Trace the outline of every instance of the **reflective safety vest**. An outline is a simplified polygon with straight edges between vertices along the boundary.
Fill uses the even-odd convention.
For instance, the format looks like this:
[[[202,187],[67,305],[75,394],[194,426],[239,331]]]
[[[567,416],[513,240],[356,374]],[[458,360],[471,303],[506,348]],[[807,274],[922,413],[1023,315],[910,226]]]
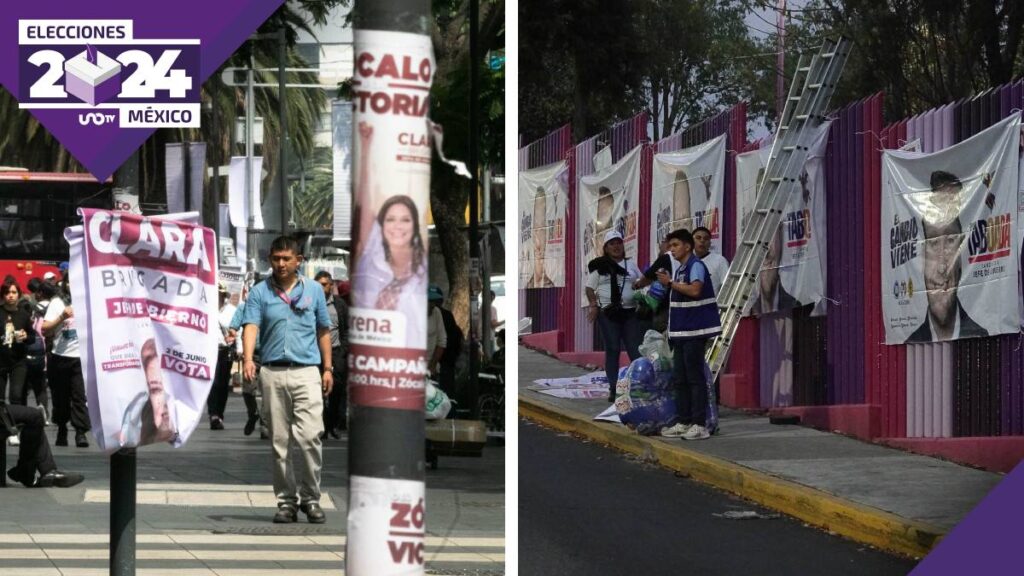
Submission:
[[[721,323],[714,290],[707,267],[694,254],[691,258],[676,271],[675,280],[690,283],[691,274],[695,266],[704,268],[704,277],[699,298],[695,298],[684,295],[675,290],[671,290],[668,338],[673,339],[703,339],[713,337],[721,332]]]

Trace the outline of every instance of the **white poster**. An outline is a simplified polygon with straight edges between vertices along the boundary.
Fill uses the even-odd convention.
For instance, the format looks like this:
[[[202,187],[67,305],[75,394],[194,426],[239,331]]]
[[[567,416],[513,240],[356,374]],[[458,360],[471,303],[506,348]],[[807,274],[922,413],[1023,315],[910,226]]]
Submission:
[[[607,231],[615,227],[623,236],[626,257],[635,260],[638,255],[638,241],[637,220],[639,200],[641,146],[640,144],[616,163],[605,169],[580,179],[579,202],[578,248],[581,277],[587,275],[589,261],[603,254],[603,239]],[[583,298],[580,302],[587,304],[587,299]]]
[[[113,191],[113,209],[139,215],[142,215],[138,194],[131,193],[130,189],[122,188],[115,188]]]
[[[735,245],[740,246],[745,229],[755,206],[757,193],[771,152],[770,146],[736,155],[736,203],[737,223],[735,237]]]
[[[100,448],[106,452],[158,442],[171,442],[176,448],[184,444],[201,419],[217,361],[218,321],[216,240],[212,229],[197,226],[198,213],[145,218],[137,215],[82,208],[83,225],[68,228],[64,234],[71,247],[70,268],[74,317],[81,344],[81,358],[93,433]]]
[[[545,167],[520,172],[518,182],[520,237],[519,266],[519,286],[524,289],[558,287],[565,287],[565,226],[568,165],[563,161]]]
[[[825,291],[825,224],[826,220],[824,159],[831,122],[821,124],[811,141],[806,162],[798,178],[798,187],[791,191],[775,234],[770,240],[769,249],[761,269],[751,308],[754,315],[786,310],[822,301]]]
[[[1018,278],[1017,231],[1020,124],[1020,114],[1015,114],[971,138],[949,148],[928,154],[887,150],[883,152],[881,224],[882,292],[886,344],[944,341],[1019,332],[1019,314],[1007,313],[1007,303],[1018,301]]]
[[[653,161],[652,206],[652,226],[650,232],[650,262],[659,256],[659,244],[671,231],[682,228],[690,231],[703,226],[711,232],[711,251],[722,255],[722,215],[725,169],[726,137],[723,135],[697,146],[669,153],[656,154]]]
[[[228,183],[229,191],[229,212],[231,224],[237,228],[248,227],[250,211],[250,199],[246,186],[246,157],[232,157],[230,162]],[[262,210],[261,189],[263,157],[254,157],[252,165],[253,183],[255,190],[255,230],[262,230],[264,227]]]

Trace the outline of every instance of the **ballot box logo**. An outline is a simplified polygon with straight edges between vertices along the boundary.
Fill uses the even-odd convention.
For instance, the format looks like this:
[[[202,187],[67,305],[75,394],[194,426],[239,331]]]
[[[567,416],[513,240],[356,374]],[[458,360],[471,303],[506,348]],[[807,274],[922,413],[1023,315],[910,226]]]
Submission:
[[[87,44],[86,49],[66,62],[64,66],[65,74],[64,86],[67,93],[89,104],[94,106],[112,99],[119,95],[122,87],[121,76],[122,67],[121,63],[105,54],[92,45]]]

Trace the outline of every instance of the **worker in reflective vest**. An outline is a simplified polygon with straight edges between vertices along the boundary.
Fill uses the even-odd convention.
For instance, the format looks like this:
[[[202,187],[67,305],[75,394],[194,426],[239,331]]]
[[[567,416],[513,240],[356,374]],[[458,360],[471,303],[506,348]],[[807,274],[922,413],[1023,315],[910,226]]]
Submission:
[[[680,264],[673,279],[667,271],[659,271],[658,280],[670,290],[670,309],[668,334],[673,350],[673,380],[676,392],[678,423],[662,430],[661,435],[669,437],[681,437],[686,440],[707,439],[710,434],[706,427],[708,397],[704,369],[704,353],[707,341],[721,332],[721,324],[713,286],[706,266],[693,252],[694,240],[689,231],[680,229],[668,234],[669,250]]]

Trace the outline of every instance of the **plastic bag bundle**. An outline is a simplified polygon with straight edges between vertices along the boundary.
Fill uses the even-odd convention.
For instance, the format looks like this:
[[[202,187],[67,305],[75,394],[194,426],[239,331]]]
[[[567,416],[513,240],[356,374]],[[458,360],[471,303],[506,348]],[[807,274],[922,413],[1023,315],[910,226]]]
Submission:
[[[664,426],[670,426],[676,422],[676,409],[672,387],[672,375],[670,371],[657,370],[657,365],[646,357],[641,357],[631,363],[620,383],[620,387],[629,386],[616,398],[615,407],[623,423],[645,434],[650,434]]]
[[[675,400],[670,395],[658,397],[650,401],[635,401],[630,411],[620,415],[621,422],[645,435],[650,435],[659,432],[661,428],[673,425],[678,421]]]
[[[639,348],[640,355],[650,360],[655,366],[656,371],[660,372],[672,370],[672,353],[664,334],[653,330],[648,330],[644,335],[643,340]]]
[[[452,406],[449,398],[445,392],[436,386],[433,381],[428,380],[426,385],[425,396],[425,418],[428,420],[444,419],[450,411]]]

